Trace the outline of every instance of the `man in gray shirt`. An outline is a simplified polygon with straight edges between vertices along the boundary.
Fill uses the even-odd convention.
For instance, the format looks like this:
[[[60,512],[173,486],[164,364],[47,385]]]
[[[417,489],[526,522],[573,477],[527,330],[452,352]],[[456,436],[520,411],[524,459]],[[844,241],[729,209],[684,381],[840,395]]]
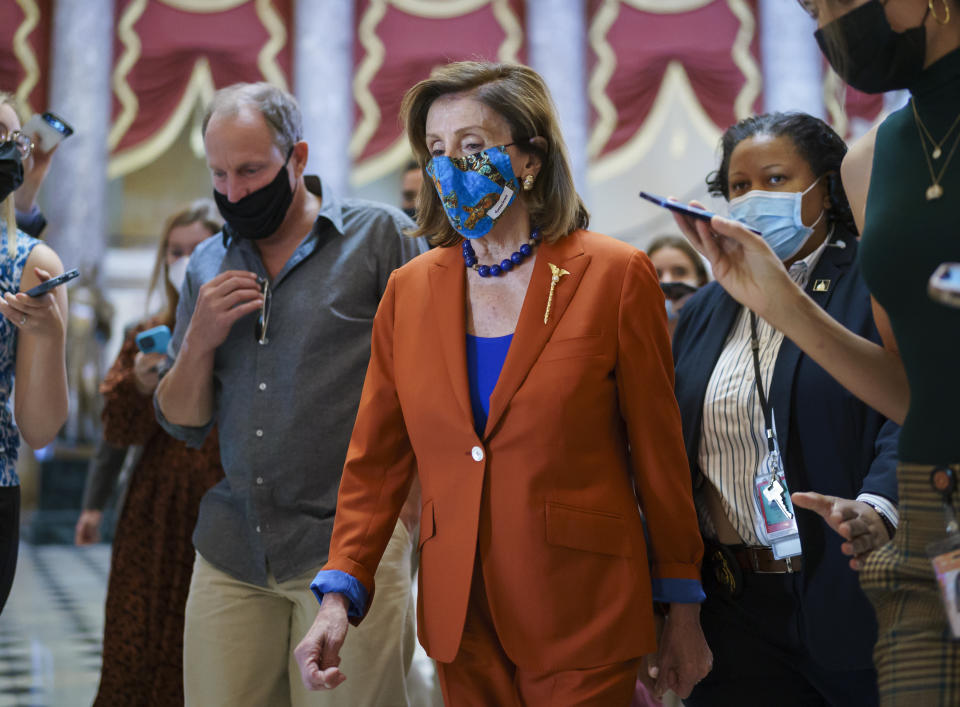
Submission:
[[[397,208],[321,195],[319,180],[303,175],[308,149],[302,138],[300,111],[292,96],[267,84],[240,84],[218,91],[204,119],[204,144],[218,206],[226,222],[223,233],[203,242],[192,255],[181,295],[171,350],[176,360],[156,391],[156,410],[162,426],[172,435],[198,447],[213,424],[218,424],[225,479],[204,495],[194,536],[197,555],[186,610],[184,645],[185,696],[187,705],[329,705],[332,693],[310,693],[302,686],[291,652],[312,621],[317,605],[308,585],[326,560],[342,469],[368,360],[372,321],[390,273],[424,248],[400,232],[413,224]],[[356,652],[342,660],[352,695],[336,694],[337,705],[408,705],[405,683],[413,648],[409,531],[400,521],[383,559],[389,563],[383,579],[377,574],[378,607],[384,610]]]

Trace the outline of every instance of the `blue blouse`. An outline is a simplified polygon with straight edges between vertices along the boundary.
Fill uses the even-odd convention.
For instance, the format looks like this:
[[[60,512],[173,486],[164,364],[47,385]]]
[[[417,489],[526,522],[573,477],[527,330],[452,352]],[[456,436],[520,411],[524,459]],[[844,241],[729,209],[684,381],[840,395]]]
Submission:
[[[479,437],[483,436],[489,413],[489,401],[504,364],[512,340],[513,334],[497,337],[482,337],[466,334],[467,374],[475,429]]]
[[[11,395],[13,390],[17,344],[17,329],[6,317],[0,316],[0,487],[19,486],[19,481],[15,469],[20,441],[11,406]],[[10,259],[8,250],[5,223],[0,223],[0,293],[10,292],[17,293],[20,289],[20,282],[27,259],[32,250],[40,241],[18,231],[16,235],[17,239],[16,257]]]

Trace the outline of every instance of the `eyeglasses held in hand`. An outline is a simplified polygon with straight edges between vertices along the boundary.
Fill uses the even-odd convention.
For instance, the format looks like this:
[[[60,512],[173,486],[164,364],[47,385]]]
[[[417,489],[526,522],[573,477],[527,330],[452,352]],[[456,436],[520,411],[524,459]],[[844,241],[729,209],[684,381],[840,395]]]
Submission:
[[[255,336],[259,344],[264,345],[268,343],[267,330],[269,321],[271,298],[272,297],[269,282],[266,278],[262,278],[261,283],[261,293],[263,297],[263,304],[255,326]]]

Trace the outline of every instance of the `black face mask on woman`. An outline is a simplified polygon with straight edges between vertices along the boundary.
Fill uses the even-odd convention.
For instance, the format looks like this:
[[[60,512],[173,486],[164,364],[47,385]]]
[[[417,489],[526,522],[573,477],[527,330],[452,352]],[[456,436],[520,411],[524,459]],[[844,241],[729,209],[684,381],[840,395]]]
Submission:
[[[230,202],[224,194],[214,190],[214,197],[220,213],[224,219],[224,237],[243,238],[255,240],[266,238],[275,233],[283,221],[292,202],[293,196],[286,167],[292,152],[292,147],[283,165],[270,183],[235,202]]]
[[[815,37],[828,62],[847,84],[866,93],[878,93],[907,88],[922,74],[925,58],[926,35],[924,25],[926,14],[920,25],[902,32],[896,32],[891,28],[880,0],[871,1],[834,20],[826,27],[815,31]],[[826,35],[833,35],[834,41],[829,40]]]
[[[0,201],[2,201],[22,184],[24,177],[23,168],[19,150],[14,141],[0,142]]]

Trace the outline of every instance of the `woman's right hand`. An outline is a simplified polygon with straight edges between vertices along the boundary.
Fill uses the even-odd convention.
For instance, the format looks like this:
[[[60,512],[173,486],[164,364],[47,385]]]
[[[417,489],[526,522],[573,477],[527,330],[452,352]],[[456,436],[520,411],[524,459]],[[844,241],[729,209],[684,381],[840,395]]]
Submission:
[[[80,546],[96,543],[100,541],[100,527],[103,516],[102,510],[82,510],[75,529],[75,545]]]
[[[735,299],[778,328],[777,319],[792,310],[788,304],[792,295],[802,295],[802,292],[790,278],[784,266],[760,235],[738,222],[719,216],[714,216],[710,223],[675,213],[674,218],[686,238],[710,263],[714,278]],[[700,203],[693,201],[689,205],[704,208]]]
[[[159,383],[159,366],[165,361],[165,354],[159,353],[148,353],[138,352],[135,357],[134,362],[133,371],[135,387],[143,396],[151,395],[154,391]]]

